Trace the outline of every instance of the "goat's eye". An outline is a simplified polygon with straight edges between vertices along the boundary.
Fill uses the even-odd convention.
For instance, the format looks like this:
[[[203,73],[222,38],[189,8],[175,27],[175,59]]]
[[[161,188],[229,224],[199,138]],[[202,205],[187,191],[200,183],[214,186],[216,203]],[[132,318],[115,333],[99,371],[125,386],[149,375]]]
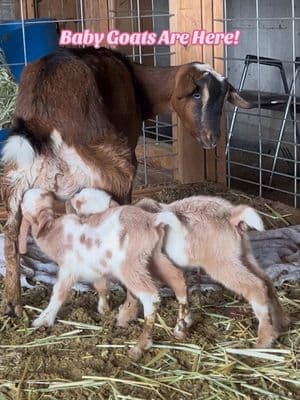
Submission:
[[[199,92],[194,92],[193,95],[194,98],[198,100],[202,97],[201,96]]]

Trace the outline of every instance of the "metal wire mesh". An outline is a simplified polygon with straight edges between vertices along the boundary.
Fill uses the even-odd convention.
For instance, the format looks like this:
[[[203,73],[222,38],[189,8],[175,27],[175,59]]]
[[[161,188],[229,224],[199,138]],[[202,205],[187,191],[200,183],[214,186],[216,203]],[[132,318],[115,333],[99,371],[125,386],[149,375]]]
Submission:
[[[227,170],[228,186],[261,196],[276,199],[299,207],[300,201],[299,187],[300,157],[299,91],[300,87],[298,72],[299,66],[299,46],[300,24],[300,3],[293,0],[281,1],[257,0],[253,1],[229,0],[224,0],[224,26],[226,31],[240,30],[240,46],[232,46],[225,49],[224,59],[226,74],[233,85],[242,89],[245,94],[250,91],[255,92],[257,96],[257,108],[248,110],[234,109],[227,110]],[[285,100],[280,108],[276,110],[265,106],[266,93],[276,95],[286,94]],[[275,59],[282,63],[282,70],[263,62],[263,57]],[[258,61],[246,67],[246,55],[256,56]],[[282,71],[287,80],[286,85],[282,77]]]

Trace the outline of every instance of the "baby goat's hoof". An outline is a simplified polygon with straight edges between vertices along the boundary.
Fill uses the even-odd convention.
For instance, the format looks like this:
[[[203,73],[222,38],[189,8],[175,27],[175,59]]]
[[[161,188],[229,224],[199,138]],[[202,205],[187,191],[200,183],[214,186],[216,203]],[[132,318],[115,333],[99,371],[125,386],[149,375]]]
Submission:
[[[187,335],[186,326],[186,322],[183,320],[179,320],[181,321],[178,321],[174,329],[173,334],[176,339],[181,340],[185,339]]]
[[[45,327],[49,327],[53,325],[54,321],[52,318],[40,316],[33,321],[32,326],[32,327],[36,328]]]
[[[2,306],[2,314],[11,317],[21,317],[22,315],[22,308],[21,304],[12,304],[12,303],[7,301],[3,301]]]
[[[140,347],[136,346],[135,346],[128,350],[128,354],[129,358],[133,360],[133,361],[137,361],[142,357],[143,353],[142,349]]]
[[[129,323],[137,318],[138,312],[139,312],[139,308],[138,304],[127,303],[123,303],[119,308],[119,311],[117,317],[116,326],[124,328],[128,327]]]

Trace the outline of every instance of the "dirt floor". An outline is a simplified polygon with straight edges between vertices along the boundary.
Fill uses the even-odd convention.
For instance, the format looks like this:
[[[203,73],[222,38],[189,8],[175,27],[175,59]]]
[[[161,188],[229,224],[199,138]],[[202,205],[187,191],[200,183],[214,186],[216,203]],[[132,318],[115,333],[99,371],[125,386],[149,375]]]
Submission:
[[[181,342],[172,338],[171,331],[176,322],[177,304],[173,298],[163,298],[154,334],[154,345],[137,364],[127,357],[127,350],[136,339],[141,330],[142,320],[131,324],[128,329],[115,328],[114,321],[118,306],[122,303],[123,297],[118,293],[112,294],[113,312],[100,320],[96,310],[97,298],[94,292],[79,294],[73,292],[59,314],[59,319],[53,328],[34,330],[30,326],[31,322],[48,303],[52,288],[40,285],[31,290],[23,290],[24,315],[19,321],[4,317],[0,318],[0,400],[28,399],[32,400],[77,399],[175,399],[222,399],[300,399],[300,283],[289,283],[278,290],[283,305],[294,321],[289,332],[284,333],[272,351],[254,349],[257,325],[249,306],[226,290],[191,294],[191,300],[194,322],[187,339]],[[267,226],[271,228],[300,223],[300,212],[279,203],[253,198],[237,192],[225,193],[214,185],[192,185],[168,188],[154,194],[148,189],[149,195],[167,202],[196,193],[207,193],[222,194],[235,203],[247,203],[253,205],[262,212]],[[0,279],[0,296],[3,291],[3,283]]]

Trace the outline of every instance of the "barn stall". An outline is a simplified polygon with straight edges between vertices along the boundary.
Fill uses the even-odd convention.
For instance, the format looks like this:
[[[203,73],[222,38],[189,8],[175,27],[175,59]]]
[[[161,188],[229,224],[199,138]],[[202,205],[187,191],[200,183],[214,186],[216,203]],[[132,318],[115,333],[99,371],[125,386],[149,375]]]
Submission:
[[[297,80],[300,8],[296,0],[285,4],[263,0],[254,2],[205,0],[199,1],[116,1],[2,1],[1,19],[20,19],[21,39],[18,60],[9,59],[10,54],[4,54],[16,80],[21,66],[30,60],[30,46],[37,48],[40,44],[30,42],[25,21],[30,18],[32,27],[40,27],[41,43],[51,36],[53,49],[57,46],[56,29],[89,30],[105,32],[115,29],[125,32],[161,31],[188,32],[200,28],[215,32],[240,30],[240,44],[236,46],[181,45],[167,46],[121,46],[117,48],[137,62],[158,66],[176,65],[196,60],[209,63],[254,103],[251,110],[232,109],[227,105],[223,117],[221,138],[216,150],[204,150],[187,134],[180,120],[174,115],[164,115],[145,122],[137,150],[139,166],[133,197],[149,196],[167,202],[191,195],[204,193],[224,196],[236,204],[247,203],[259,209],[269,230],[265,233],[251,233],[253,247],[257,257],[277,286],[283,305],[295,319],[290,331],[283,335],[273,352],[250,349],[255,336],[255,322],[248,305],[225,290],[210,291],[218,288],[207,276],[191,273],[188,277],[195,323],[188,338],[183,343],[175,342],[170,333],[175,321],[176,305],[169,290],[163,289],[163,303],[156,326],[154,346],[138,365],[127,358],[126,350],[140,325],[134,324],[124,331],[114,327],[114,313],[100,320],[96,312],[96,295],[81,284],[61,312],[59,321],[53,328],[43,331],[34,331],[29,325],[37,312],[47,304],[56,272],[56,267],[33,247],[29,257],[23,257],[22,265],[25,311],[22,320],[1,319],[0,376],[0,393],[6,398],[175,398],[274,398],[291,398],[297,394],[299,377],[297,368],[299,336],[299,283],[299,221],[299,138],[297,122],[299,84]],[[114,311],[125,296],[119,286],[113,285]],[[16,84],[6,77],[11,88],[2,95],[7,104],[15,96]],[[4,208],[1,214],[3,225],[6,217]]]

